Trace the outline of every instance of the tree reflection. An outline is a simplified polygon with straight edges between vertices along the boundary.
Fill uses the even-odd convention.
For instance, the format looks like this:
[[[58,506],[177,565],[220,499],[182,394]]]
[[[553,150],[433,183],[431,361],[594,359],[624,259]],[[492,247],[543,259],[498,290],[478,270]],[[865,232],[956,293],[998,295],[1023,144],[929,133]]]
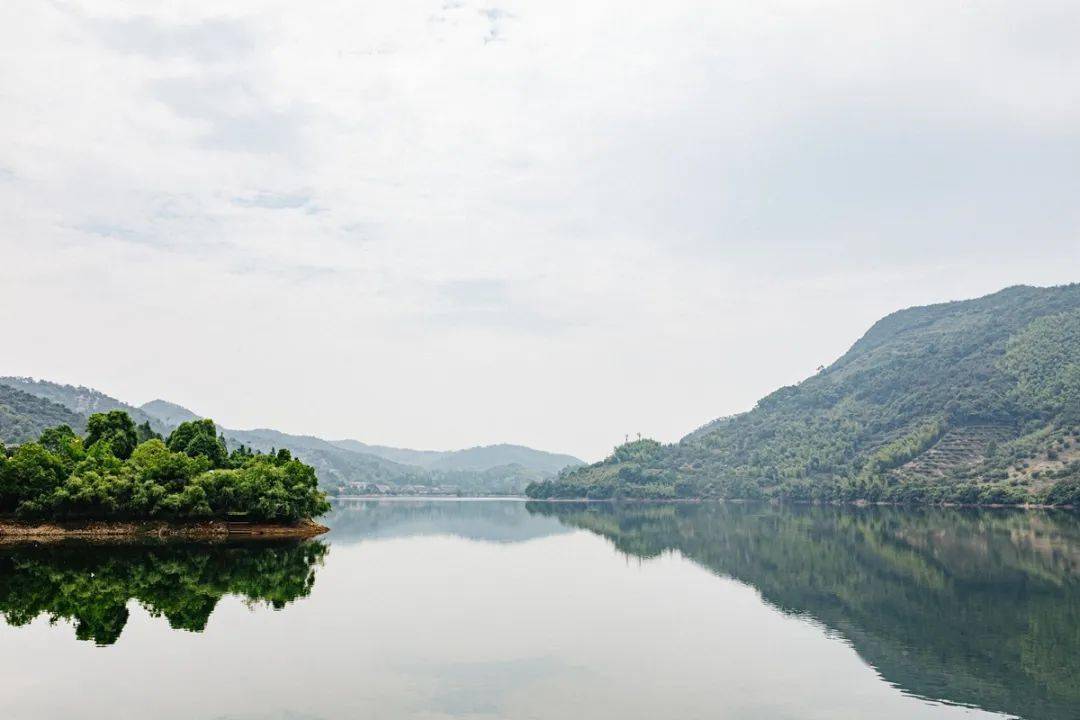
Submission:
[[[127,622],[129,600],[135,600],[154,617],[164,617],[173,629],[202,632],[219,600],[226,595],[237,595],[253,605],[265,605],[279,610],[295,599],[309,596],[315,579],[315,567],[321,564],[328,548],[321,543],[288,541],[236,544],[176,543],[105,545],[70,543],[0,546],[0,613],[10,625],[22,626],[45,614],[52,621],[72,621],[78,638],[106,646],[117,641]]]

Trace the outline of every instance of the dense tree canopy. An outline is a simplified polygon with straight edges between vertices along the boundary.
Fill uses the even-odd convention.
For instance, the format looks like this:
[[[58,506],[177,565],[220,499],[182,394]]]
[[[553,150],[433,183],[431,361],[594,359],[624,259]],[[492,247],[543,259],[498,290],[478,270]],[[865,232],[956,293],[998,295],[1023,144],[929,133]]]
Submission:
[[[213,468],[224,468],[229,460],[225,441],[219,437],[214,421],[206,419],[182,422],[169,436],[166,442],[168,449],[173,452],[184,453],[193,458],[201,457],[207,459]]]
[[[286,450],[265,456],[242,447],[230,454],[211,420],[182,423],[165,442],[154,433],[141,432],[122,410],[89,416],[86,438],[80,438],[68,425],[45,430],[37,442],[28,442],[0,454],[0,512],[13,512],[25,518],[72,519],[208,519],[242,515],[257,521],[292,522],[324,513],[329,507],[318,487],[314,469],[292,457]]]
[[[89,416],[87,423],[87,435],[85,441],[87,448],[99,443],[106,443],[112,455],[121,460],[128,460],[138,443],[138,437],[134,423],[126,412],[116,410],[103,413],[99,413]]]

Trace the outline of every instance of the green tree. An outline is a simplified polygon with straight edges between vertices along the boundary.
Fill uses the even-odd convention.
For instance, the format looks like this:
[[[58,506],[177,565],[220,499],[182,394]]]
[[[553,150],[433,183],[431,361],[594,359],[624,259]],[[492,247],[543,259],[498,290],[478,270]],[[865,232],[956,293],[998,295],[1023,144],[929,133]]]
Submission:
[[[162,436],[151,428],[149,421],[145,421],[136,427],[137,442],[141,444],[149,440],[156,439],[161,440]]]
[[[170,435],[166,443],[169,449],[175,452],[182,452],[191,457],[203,457],[210,461],[211,467],[216,468],[225,468],[228,460],[228,452],[224,440],[218,436],[214,422],[209,419],[182,422]]]
[[[174,452],[168,449],[161,439],[152,439],[140,445],[133,454],[130,461],[139,479],[143,482],[156,483],[169,490],[181,490],[197,474],[210,468],[206,458],[192,458],[184,453]]]
[[[17,448],[11,458],[1,465],[3,472],[0,476],[0,509],[6,512],[14,510],[22,503],[52,491],[62,483],[67,474],[62,461],[38,443],[25,443]]]
[[[250,459],[254,457],[256,453],[246,446],[242,444],[231,452],[229,456],[228,467],[235,469],[241,467],[247,463]]]
[[[125,411],[115,410],[110,412],[92,414],[87,420],[87,437],[84,445],[90,447],[100,442],[105,444],[110,450],[114,456],[121,460],[128,460],[138,443],[138,439],[135,426],[129,415]]]
[[[78,462],[85,458],[85,452],[82,440],[78,437],[69,425],[61,425],[53,428],[45,429],[39,439],[39,443],[47,450],[61,460],[65,468],[66,472],[70,472]]]

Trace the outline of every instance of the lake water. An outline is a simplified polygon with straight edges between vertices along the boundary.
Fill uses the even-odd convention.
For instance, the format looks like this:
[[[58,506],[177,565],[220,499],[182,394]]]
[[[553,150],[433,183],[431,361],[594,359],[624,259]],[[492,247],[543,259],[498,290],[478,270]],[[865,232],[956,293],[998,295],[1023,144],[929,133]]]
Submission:
[[[752,719],[857,718],[1080,718],[1080,516],[1064,513],[706,504],[612,506],[498,501],[399,501],[340,501],[328,520],[333,531],[317,543],[0,546],[0,716],[9,720],[69,718],[203,718],[309,720],[325,718]]]

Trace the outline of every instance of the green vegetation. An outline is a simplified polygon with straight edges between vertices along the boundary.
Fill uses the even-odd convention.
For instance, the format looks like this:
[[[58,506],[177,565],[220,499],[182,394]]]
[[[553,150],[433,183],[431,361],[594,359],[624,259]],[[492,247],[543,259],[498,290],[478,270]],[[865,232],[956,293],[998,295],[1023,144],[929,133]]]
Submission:
[[[148,425],[137,427],[127,413],[116,410],[89,416],[86,437],[79,437],[67,424],[45,430],[36,442],[27,442],[0,452],[0,513],[13,513],[20,518],[59,520],[201,520],[242,515],[252,521],[291,522],[320,515],[330,509],[324,495],[318,490],[315,469],[293,458],[287,449],[264,455],[241,446],[230,453],[211,420],[184,422],[163,441]]]
[[[99,546],[81,543],[6,546],[0,549],[0,613],[9,625],[22,626],[45,614],[53,623],[62,620],[74,622],[77,638],[105,645],[116,642],[129,619],[128,602],[134,598],[154,617],[164,617],[173,629],[201,632],[220,599],[227,594],[241,596],[251,607],[261,603],[276,609],[310,594],[314,581],[314,570],[328,552],[326,546],[316,542],[261,543],[244,545],[184,544],[170,543]]]
[[[839,360],[798,385],[782,388],[760,400],[752,411],[712,422],[669,447],[642,440],[619,447],[608,459],[529,486],[526,493],[532,498],[674,498],[679,497],[778,498],[812,501],[880,501],[910,503],[1020,504],[1030,502],[1080,505],[1080,284],[1053,288],[1014,287],[983,298],[899,311],[879,321]]]
[[[1080,704],[1080,555],[1080,517],[1072,512],[1011,509],[843,507],[749,503],[616,504],[610,503],[527,503],[529,513],[556,517],[570,527],[586,529],[610,540],[618,550],[637,558],[656,558],[675,551],[710,571],[751,585],[772,605],[793,616],[814,619],[844,637],[885,680],[911,694],[1033,719],[1072,720]]]

